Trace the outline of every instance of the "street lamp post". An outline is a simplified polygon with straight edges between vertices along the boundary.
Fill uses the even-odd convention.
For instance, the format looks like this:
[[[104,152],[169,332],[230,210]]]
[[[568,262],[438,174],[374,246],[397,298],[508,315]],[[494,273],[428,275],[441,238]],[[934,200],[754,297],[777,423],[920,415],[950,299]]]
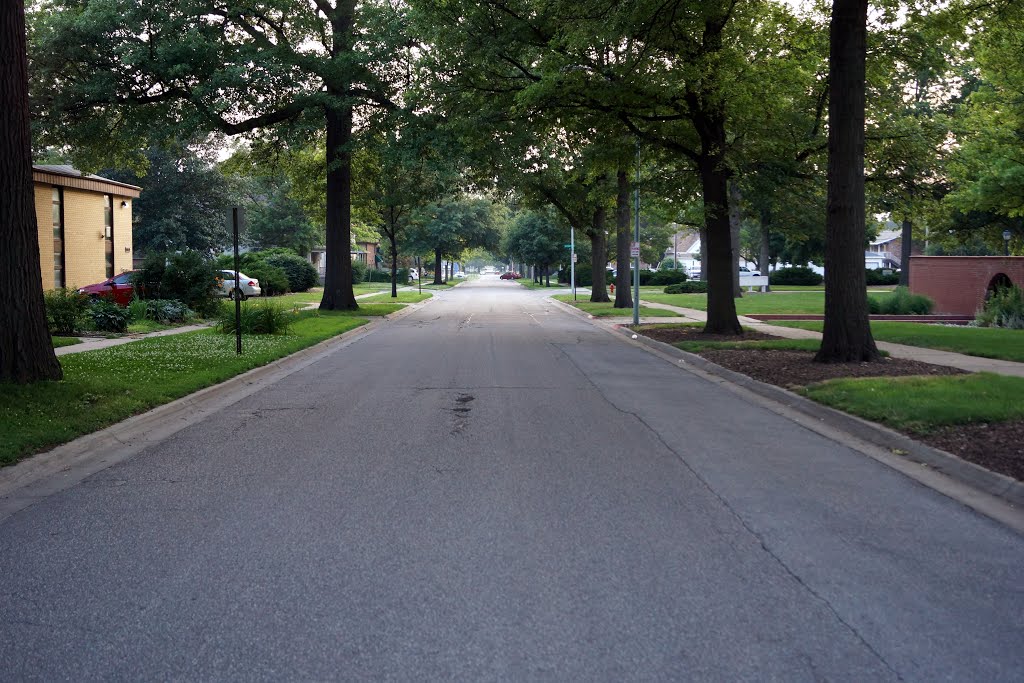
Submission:
[[[1012,235],[1009,229],[1003,231],[1002,235],[1004,242],[1004,256],[1009,256],[1009,246],[1010,240]]]
[[[633,318],[634,325],[639,325],[639,279],[640,257],[639,253],[640,235],[640,193],[639,189],[640,179],[640,141],[638,137],[636,140],[636,181],[634,202],[635,206],[634,244],[635,252],[633,269],[634,273]]]

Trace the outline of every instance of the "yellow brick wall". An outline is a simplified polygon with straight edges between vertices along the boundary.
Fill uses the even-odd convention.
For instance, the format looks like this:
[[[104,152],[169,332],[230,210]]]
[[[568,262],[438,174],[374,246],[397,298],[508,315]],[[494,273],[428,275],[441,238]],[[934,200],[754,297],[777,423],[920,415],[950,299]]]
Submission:
[[[104,194],[69,188],[64,188],[64,235],[65,281],[67,288],[75,288],[104,281],[106,277],[104,242]],[[38,227],[43,289],[53,289],[53,248],[51,203],[52,185],[37,183],[35,196]],[[132,198],[113,195],[114,224],[114,252],[115,274],[130,270],[132,266]],[[122,200],[128,203],[126,207],[121,207]]]
[[[44,290],[53,289],[54,281],[53,259],[52,214],[51,204],[52,198],[52,186],[36,183],[35,188],[35,207],[37,222],[42,285]]]

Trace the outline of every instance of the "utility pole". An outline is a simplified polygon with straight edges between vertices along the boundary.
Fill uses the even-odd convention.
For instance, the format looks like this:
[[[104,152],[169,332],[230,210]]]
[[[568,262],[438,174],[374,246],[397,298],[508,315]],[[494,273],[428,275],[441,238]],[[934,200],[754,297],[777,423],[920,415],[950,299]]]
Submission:
[[[639,325],[639,307],[640,295],[639,291],[640,243],[640,192],[639,188],[640,182],[640,141],[637,137],[636,144],[636,168],[635,205],[634,248],[635,253],[634,260],[634,285],[633,308],[633,321],[634,325]]]

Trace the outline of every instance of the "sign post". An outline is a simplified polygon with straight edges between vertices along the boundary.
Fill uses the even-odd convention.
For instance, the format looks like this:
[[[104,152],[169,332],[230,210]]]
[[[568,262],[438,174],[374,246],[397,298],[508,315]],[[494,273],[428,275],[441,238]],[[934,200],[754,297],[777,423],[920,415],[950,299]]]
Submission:
[[[239,233],[240,215],[241,209],[238,207],[232,207],[232,229],[233,237],[234,277],[232,297],[235,304],[236,355],[242,355],[242,335],[240,327],[241,309],[241,291],[239,277],[240,266],[239,245]]]
[[[574,301],[576,301],[576,287],[575,274],[576,254],[575,250],[574,227],[570,225],[570,238],[571,260],[571,285]]]
[[[636,144],[636,175],[635,198],[635,217],[634,240],[631,246],[631,255],[634,260],[633,270],[634,274],[633,319],[634,325],[639,325],[639,303],[640,299],[639,288],[640,243],[640,141],[637,137]]]

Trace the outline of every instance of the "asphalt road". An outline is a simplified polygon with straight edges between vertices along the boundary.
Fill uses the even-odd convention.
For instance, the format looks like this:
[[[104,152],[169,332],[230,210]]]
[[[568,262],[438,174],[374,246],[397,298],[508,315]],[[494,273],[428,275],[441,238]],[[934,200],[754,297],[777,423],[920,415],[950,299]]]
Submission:
[[[0,521],[0,680],[292,680],[447,680],[1024,681],[1024,538],[878,463],[620,340],[511,283],[493,278],[458,288],[140,454]]]

